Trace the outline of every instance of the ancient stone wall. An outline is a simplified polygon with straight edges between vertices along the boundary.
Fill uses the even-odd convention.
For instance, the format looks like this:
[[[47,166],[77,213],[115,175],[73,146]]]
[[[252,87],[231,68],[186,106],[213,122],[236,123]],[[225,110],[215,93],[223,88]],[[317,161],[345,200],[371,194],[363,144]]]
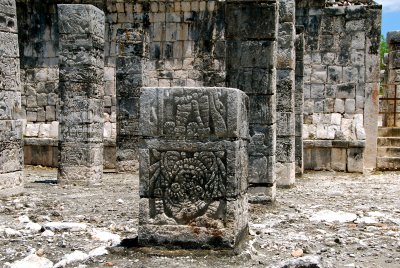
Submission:
[[[58,5],[60,51],[59,52],[59,85],[61,108],[60,106],[59,157],[58,179],[60,183],[88,184],[92,185],[101,182],[103,170],[103,107],[104,87],[103,83],[104,71],[104,29],[105,19],[102,11],[91,5],[75,4],[71,5]]]
[[[234,248],[248,233],[248,202],[246,194],[248,186],[248,154],[247,150],[248,130],[248,96],[238,89],[212,87],[208,88],[169,87],[167,88],[144,88],[140,100],[140,132],[142,140],[140,146],[140,193],[138,238],[139,244],[147,246],[177,246],[185,248]]]
[[[19,115],[21,104],[20,79],[20,71],[17,27],[16,6],[14,0],[0,0],[0,95],[0,197],[3,197],[20,193],[23,188],[23,161],[22,128],[22,123],[19,119]]]
[[[303,138],[305,142],[305,169],[330,169],[353,172],[362,172],[364,168],[375,168],[376,162],[376,140],[377,134],[379,63],[379,48],[381,17],[381,6],[375,5],[364,5],[340,6],[323,8],[312,6],[313,0],[307,5],[302,1],[298,1],[296,16],[297,23],[304,26],[305,30],[304,81],[304,125]]]

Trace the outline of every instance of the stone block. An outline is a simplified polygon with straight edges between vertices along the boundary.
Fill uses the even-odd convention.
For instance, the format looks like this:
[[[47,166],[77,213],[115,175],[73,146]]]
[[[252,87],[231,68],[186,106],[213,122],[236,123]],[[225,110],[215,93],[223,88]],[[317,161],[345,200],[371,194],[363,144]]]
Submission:
[[[22,170],[23,162],[23,157],[22,140],[16,140],[14,141],[4,141],[0,142],[0,174],[8,173]]]
[[[356,84],[352,83],[347,83],[345,84],[341,84],[337,85],[336,92],[336,97],[342,99],[347,99],[345,98],[351,99],[355,98],[356,92]]]
[[[174,200],[165,200],[157,198],[152,199],[142,198],[139,205],[139,219],[138,236],[139,244],[144,245],[163,245],[173,247],[190,248],[188,249],[199,248],[205,249],[218,248],[233,248],[245,237],[248,230],[248,201],[245,196],[234,200],[211,200],[206,203],[200,202],[197,206],[193,205],[193,209],[186,212],[181,210]],[[196,217],[197,213],[202,216]]]
[[[10,91],[0,90],[0,120],[11,120],[16,119],[16,113],[19,109],[20,111],[21,103],[21,96],[20,92],[16,91]]]
[[[295,114],[293,113],[289,113],[277,112],[277,127],[276,125],[277,131],[277,135],[281,137],[284,136],[294,136],[295,134]]]
[[[21,171],[17,171],[15,172],[0,174],[0,199],[3,199],[14,195],[18,195],[24,192],[24,179],[23,172]]]
[[[348,172],[353,172],[362,173],[364,169],[364,148],[349,148],[347,151],[347,168]]]
[[[247,144],[241,141],[230,142],[226,141],[216,142],[163,141],[146,139],[140,146],[139,152],[140,156],[140,196],[148,198],[161,198],[171,191],[170,187],[181,187],[182,194],[188,193],[197,189],[191,187],[199,187],[199,197],[216,199],[225,198],[233,198],[246,192],[247,188]],[[180,186],[173,184],[185,181],[187,176],[196,176],[185,184]],[[165,178],[169,181],[168,185],[163,185]]]
[[[0,55],[5,58],[18,58],[19,56],[18,35],[14,33],[0,31]]]
[[[242,68],[258,68],[271,69],[275,68],[276,58],[274,54],[276,47],[275,41],[246,41],[228,40],[227,43],[227,68],[230,70],[238,69],[239,65]]]
[[[249,176],[248,180],[250,188],[252,187],[256,187],[261,184],[265,185],[266,184],[272,184],[276,181],[275,166],[274,168],[275,162],[275,156],[270,156],[263,154],[257,153],[253,152],[249,152],[249,163],[248,170]]]
[[[251,68],[242,69],[238,68],[237,70],[233,70],[228,73],[227,78],[229,86],[240,89],[247,94],[265,94],[271,95],[275,93],[276,83],[276,69],[271,69]]]
[[[332,148],[331,157],[331,168],[336,171],[346,172],[347,170],[347,150],[342,148]]]
[[[261,204],[267,204],[275,201],[276,199],[276,183],[272,183],[274,184],[270,184],[267,186],[260,186],[250,187],[248,193],[249,197],[249,201],[250,203]]]
[[[244,1],[239,3],[235,2],[228,2],[226,5],[226,34],[229,39],[234,39],[239,37],[246,40],[257,39],[275,39],[277,35],[278,16],[277,4],[265,2],[264,3],[252,2],[248,2]]]
[[[71,5],[57,4],[59,19],[59,34],[88,34],[95,35],[101,38],[104,38],[104,31],[105,25],[104,12],[97,8],[91,5],[75,4]]]
[[[276,165],[275,169],[276,175],[276,183],[278,187],[292,187],[295,183],[295,173],[296,169],[295,164],[294,162],[290,162],[284,163],[277,162]]]
[[[0,60],[0,70],[2,70],[0,73],[0,90],[15,91],[20,91],[20,76],[18,72],[20,67],[19,64],[19,60],[15,58],[1,57]]]
[[[218,88],[211,88],[205,91],[201,88],[180,88],[145,88],[142,93],[140,111],[141,109],[140,127],[142,131],[142,135],[152,137],[174,137],[174,139],[198,139],[211,137],[238,138],[246,138],[248,131],[248,121],[247,114],[243,112],[248,109],[248,98],[244,93],[236,89]],[[263,112],[267,113],[267,103],[265,103]],[[261,121],[263,115],[259,114]],[[155,111],[151,113],[148,111]]]
[[[0,120],[0,143],[5,142],[16,142],[22,140],[23,123],[22,120]]]
[[[295,156],[295,137],[279,137],[278,135],[277,139],[276,150],[276,158],[277,162],[281,162],[283,163],[290,162],[294,162]]]
[[[276,124],[270,125],[250,124],[250,136],[249,151],[249,155],[272,156],[275,154],[276,148]]]
[[[247,209],[248,167],[248,153],[247,149],[248,129],[247,113],[248,107],[248,100],[245,94],[237,89],[223,88],[144,88],[140,100],[140,135],[139,156],[140,169],[139,192],[141,197],[138,236],[140,245],[157,245],[199,248],[234,248],[245,235],[248,227]]]
[[[275,115],[276,107],[276,95],[249,95],[250,108],[249,121],[253,124],[257,124],[264,125],[268,124],[270,125],[276,123],[276,113]]]

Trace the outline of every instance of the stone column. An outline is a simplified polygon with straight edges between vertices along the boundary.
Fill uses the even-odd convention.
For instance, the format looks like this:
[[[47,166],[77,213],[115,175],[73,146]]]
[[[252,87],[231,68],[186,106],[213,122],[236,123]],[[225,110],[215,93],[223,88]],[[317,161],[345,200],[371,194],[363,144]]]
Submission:
[[[249,156],[249,202],[265,203],[274,200],[276,195],[275,164],[276,126],[276,48],[278,17],[277,5],[276,1],[259,1],[255,2],[245,1],[227,1],[226,6],[226,31],[227,85],[244,91],[249,97],[250,104],[249,113],[249,129],[250,133]]]
[[[241,90],[226,88],[191,88],[173,87],[171,88],[144,88],[140,100],[140,127],[142,139],[139,151],[140,155],[140,192],[138,240],[141,245],[153,245],[177,246],[187,248],[234,248],[248,232],[247,168],[248,162],[247,144],[248,132],[248,120],[247,116],[248,98]]]
[[[295,54],[295,38],[296,34],[295,27],[295,0],[279,0],[279,20],[278,43],[277,74],[276,88],[277,94],[277,119],[276,162],[276,178],[278,186],[287,187],[294,185],[295,181],[295,65],[296,61]]]
[[[387,72],[387,82],[388,86],[386,89],[385,96],[391,98],[395,98],[395,92],[397,89],[397,98],[400,98],[400,86],[396,86],[395,84],[400,84],[400,31],[393,31],[388,33],[387,34],[387,41],[389,52],[387,61],[388,60],[386,68]],[[394,114],[388,114],[385,119],[385,126],[390,127],[400,127],[400,117],[398,114],[396,119],[397,125],[394,124]],[[387,106],[389,107],[388,111],[394,111],[394,102],[388,102],[391,103]],[[397,102],[397,108],[396,106],[397,111],[400,111],[400,103]]]
[[[295,44],[296,50],[296,56],[295,79],[295,165],[296,175],[302,175],[304,171],[303,160],[303,122],[304,100],[304,48],[305,50],[304,41],[304,27],[300,26],[296,28],[296,40]]]
[[[117,172],[132,171],[138,171],[138,153],[137,149],[138,145],[139,127],[139,103],[140,89],[143,85],[143,72],[142,68],[144,65],[144,35],[142,31],[138,29],[119,29],[117,32],[117,37],[119,41],[118,46],[118,55],[116,63],[116,73],[117,119],[117,138],[116,142],[117,148]]]
[[[358,173],[364,169],[371,170],[376,168],[377,158],[377,141],[378,131],[379,103],[380,59],[380,39],[381,29],[382,13],[381,6],[376,6],[372,5],[367,11],[365,22],[366,28],[365,43],[366,41],[365,54],[365,90],[364,95],[365,99],[364,104],[364,116],[365,141],[365,149],[361,148],[355,148],[352,153],[353,155],[357,153],[364,156],[363,163],[363,169],[357,169]]]
[[[58,5],[60,45],[60,65],[59,86],[61,105],[60,117],[59,154],[59,166],[58,179],[61,183],[94,184],[101,182],[103,168],[103,100],[104,88],[103,84],[104,70],[104,13],[96,7],[89,5]]]
[[[16,9],[16,4],[14,0],[0,0],[0,96],[0,198],[12,195],[17,194],[23,191],[23,154],[22,131],[22,122],[18,119],[18,115],[21,105],[20,78],[20,69],[18,39]]]

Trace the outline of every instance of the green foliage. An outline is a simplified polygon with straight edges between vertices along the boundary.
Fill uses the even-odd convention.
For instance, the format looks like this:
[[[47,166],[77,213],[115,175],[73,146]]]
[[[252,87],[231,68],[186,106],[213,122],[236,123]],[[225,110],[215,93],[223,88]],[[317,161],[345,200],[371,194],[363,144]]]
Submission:
[[[380,66],[381,70],[385,69],[384,61],[384,57],[385,53],[388,53],[389,51],[387,44],[386,39],[383,35],[381,35],[380,48]]]

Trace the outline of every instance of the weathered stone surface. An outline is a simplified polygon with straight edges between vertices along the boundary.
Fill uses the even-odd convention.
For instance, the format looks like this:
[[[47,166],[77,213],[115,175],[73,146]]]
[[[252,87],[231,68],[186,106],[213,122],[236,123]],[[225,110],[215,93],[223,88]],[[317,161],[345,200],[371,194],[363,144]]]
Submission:
[[[296,49],[295,44],[296,29],[295,28],[295,1],[291,0],[281,0],[279,3],[279,28],[277,66],[277,106],[276,111],[277,127],[276,136],[277,134],[276,157],[276,174],[277,186],[292,186],[295,181],[295,130],[296,126],[295,119],[295,91],[296,87],[295,80]]]
[[[0,199],[12,195],[21,193],[23,189],[23,154],[22,131],[22,121],[18,120],[21,107],[20,71],[19,58],[19,51],[17,30],[15,1],[3,0],[0,3],[0,53],[1,57],[0,62]]]
[[[304,90],[305,103],[304,110],[306,115],[318,114],[335,115],[333,122],[313,120],[304,120],[305,138],[311,140],[325,139],[323,140],[366,141],[365,167],[369,169],[376,167],[376,147],[378,107],[379,53],[379,47],[381,20],[381,7],[371,2],[353,6],[353,2],[347,1],[348,6],[341,2],[336,6],[334,1],[329,1],[329,7],[323,7],[310,3],[296,1],[296,22],[304,27],[305,42],[304,65],[304,84],[310,83],[310,90]],[[338,157],[338,159],[322,159],[320,168],[327,169],[343,170],[350,167],[349,162],[344,164],[341,159],[352,161],[348,158]],[[314,156],[319,155],[320,152],[311,153],[312,150],[320,150],[319,146],[307,150],[307,161],[314,161]],[[306,167],[317,168],[315,163],[307,163]],[[341,118],[336,118],[339,113]],[[335,143],[331,144],[335,149]],[[332,154],[336,150],[332,149]]]
[[[104,52],[102,46],[104,42],[104,13],[95,7],[88,5],[58,5],[59,17],[59,30],[62,35],[60,39],[60,98],[62,103],[59,129],[59,165],[58,180],[62,183],[70,183],[91,185],[101,182],[103,167],[103,139],[104,117],[103,104],[104,88],[102,84],[104,76]]]
[[[266,202],[275,200],[275,191],[268,187],[275,187],[275,167],[273,163],[275,159],[276,123],[276,76],[278,24],[278,4],[274,1],[260,1],[256,2],[242,1],[228,1],[226,9],[226,51],[227,85],[240,89],[248,94],[250,101],[249,113],[250,133],[249,156],[249,175],[250,187],[262,188],[264,190],[255,192],[250,197],[251,202]]]
[[[140,159],[140,192],[139,243],[143,245],[154,245],[177,246],[188,248],[234,248],[241,240],[247,230],[247,222],[248,154],[247,150],[248,128],[247,110],[248,106],[248,97],[240,90],[228,88],[187,88],[174,87],[170,88],[143,88],[140,100],[140,122],[141,140],[139,149]]]

